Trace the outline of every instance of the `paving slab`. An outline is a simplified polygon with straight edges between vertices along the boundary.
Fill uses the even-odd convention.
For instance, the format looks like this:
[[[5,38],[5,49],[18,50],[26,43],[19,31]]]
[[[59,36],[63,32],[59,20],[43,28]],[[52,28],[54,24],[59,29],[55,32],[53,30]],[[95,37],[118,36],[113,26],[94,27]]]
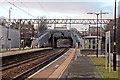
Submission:
[[[91,63],[90,57],[86,56],[79,55],[79,57],[78,55],[76,60],[76,56],[73,58],[67,69],[66,69],[61,77],[62,78],[66,79],[67,78],[100,78],[100,76],[97,70],[96,69],[96,68],[92,62]]]

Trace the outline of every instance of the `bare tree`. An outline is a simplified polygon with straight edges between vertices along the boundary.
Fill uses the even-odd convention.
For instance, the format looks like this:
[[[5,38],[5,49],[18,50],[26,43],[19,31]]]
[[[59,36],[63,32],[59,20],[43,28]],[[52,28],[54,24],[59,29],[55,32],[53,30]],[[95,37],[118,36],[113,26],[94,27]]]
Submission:
[[[42,20],[41,23],[38,24],[38,32],[41,33],[43,33],[46,29],[47,31],[47,25],[45,20]],[[45,16],[39,17],[38,15],[38,19],[45,19],[47,17]]]
[[[3,16],[0,16],[0,25],[4,25],[3,26],[5,25],[3,22],[4,19],[7,19]]]

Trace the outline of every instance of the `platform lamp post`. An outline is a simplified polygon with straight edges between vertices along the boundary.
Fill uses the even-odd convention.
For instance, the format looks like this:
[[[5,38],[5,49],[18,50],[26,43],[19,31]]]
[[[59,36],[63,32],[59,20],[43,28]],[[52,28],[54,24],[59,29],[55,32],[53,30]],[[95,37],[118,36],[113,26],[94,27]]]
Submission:
[[[97,45],[96,56],[98,59],[98,23],[99,25],[98,20],[98,16],[101,14],[110,14],[106,12],[101,12],[103,13],[99,12],[101,13],[86,13],[89,14],[95,14],[97,17]]]
[[[19,21],[19,49],[21,49],[21,36],[20,38],[21,33],[20,32],[21,32],[20,27],[20,23]]]
[[[71,28],[71,17],[70,19],[70,30]]]
[[[0,40],[0,54],[2,51],[2,43],[3,37],[1,35]]]
[[[90,27],[90,23],[89,25],[89,29],[88,27],[89,32],[88,30],[89,36],[91,36]]]
[[[113,26],[114,30],[114,45],[113,58],[113,70],[116,71],[116,21],[117,23],[116,18],[116,0],[115,0],[115,4],[114,17],[114,28]]]
[[[85,42],[86,30],[88,29],[85,29],[84,34],[84,50],[85,48]]]
[[[11,37],[10,32],[10,28],[11,30],[10,25],[10,23],[11,19],[10,21],[11,17],[11,10],[12,8],[10,6],[9,11],[9,35],[8,39],[9,43],[9,50],[11,50],[11,39],[10,35]]]
[[[88,29],[84,28],[86,29],[82,28],[83,32],[82,30],[83,34],[84,38],[83,36],[84,40],[83,45],[84,43],[83,47],[85,50],[85,42],[86,30]]]

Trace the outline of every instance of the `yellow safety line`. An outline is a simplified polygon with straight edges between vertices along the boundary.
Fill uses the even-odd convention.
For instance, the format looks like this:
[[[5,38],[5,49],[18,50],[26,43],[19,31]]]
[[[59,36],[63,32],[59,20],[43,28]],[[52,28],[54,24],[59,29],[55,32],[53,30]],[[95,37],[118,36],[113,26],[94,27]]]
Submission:
[[[61,67],[59,67],[48,77],[51,78],[59,78],[59,77],[61,74],[69,64],[71,61],[74,55],[75,51],[75,49],[70,49],[68,52],[69,56],[67,58],[60,66]]]

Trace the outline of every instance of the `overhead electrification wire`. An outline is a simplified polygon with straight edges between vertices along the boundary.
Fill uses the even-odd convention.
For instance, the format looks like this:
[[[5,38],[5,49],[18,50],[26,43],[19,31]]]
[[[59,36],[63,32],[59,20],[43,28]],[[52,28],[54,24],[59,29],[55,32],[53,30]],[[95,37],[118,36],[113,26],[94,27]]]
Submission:
[[[27,9],[35,14],[38,14],[36,13],[28,7],[22,2],[20,2],[23,6],[27,8]]]
[[[37,18],[24,10],[20,8],[14,4],[6,0],[7,2],[15,7],[29,15],[34,18]]]
[[[38,3],[43,10],[43,11],[49,15],[50,15],[42,5],[39,1],[39,0],[38,1]]]
[[[4,6],[1,5],[1,7],[5,10],[3,11],[8,11],[8,9]],[[19,17],[22,17],[16,14],[16,13],[12,12],[13,14]],[[4,3],[0,1],[2,4]]]
[[[2,6],[1,7],[6,11],[8,11],[8,9],[6,7]],[[13,14],[19,17],[22,17],[16,14],[16,13],[12,12]]]

